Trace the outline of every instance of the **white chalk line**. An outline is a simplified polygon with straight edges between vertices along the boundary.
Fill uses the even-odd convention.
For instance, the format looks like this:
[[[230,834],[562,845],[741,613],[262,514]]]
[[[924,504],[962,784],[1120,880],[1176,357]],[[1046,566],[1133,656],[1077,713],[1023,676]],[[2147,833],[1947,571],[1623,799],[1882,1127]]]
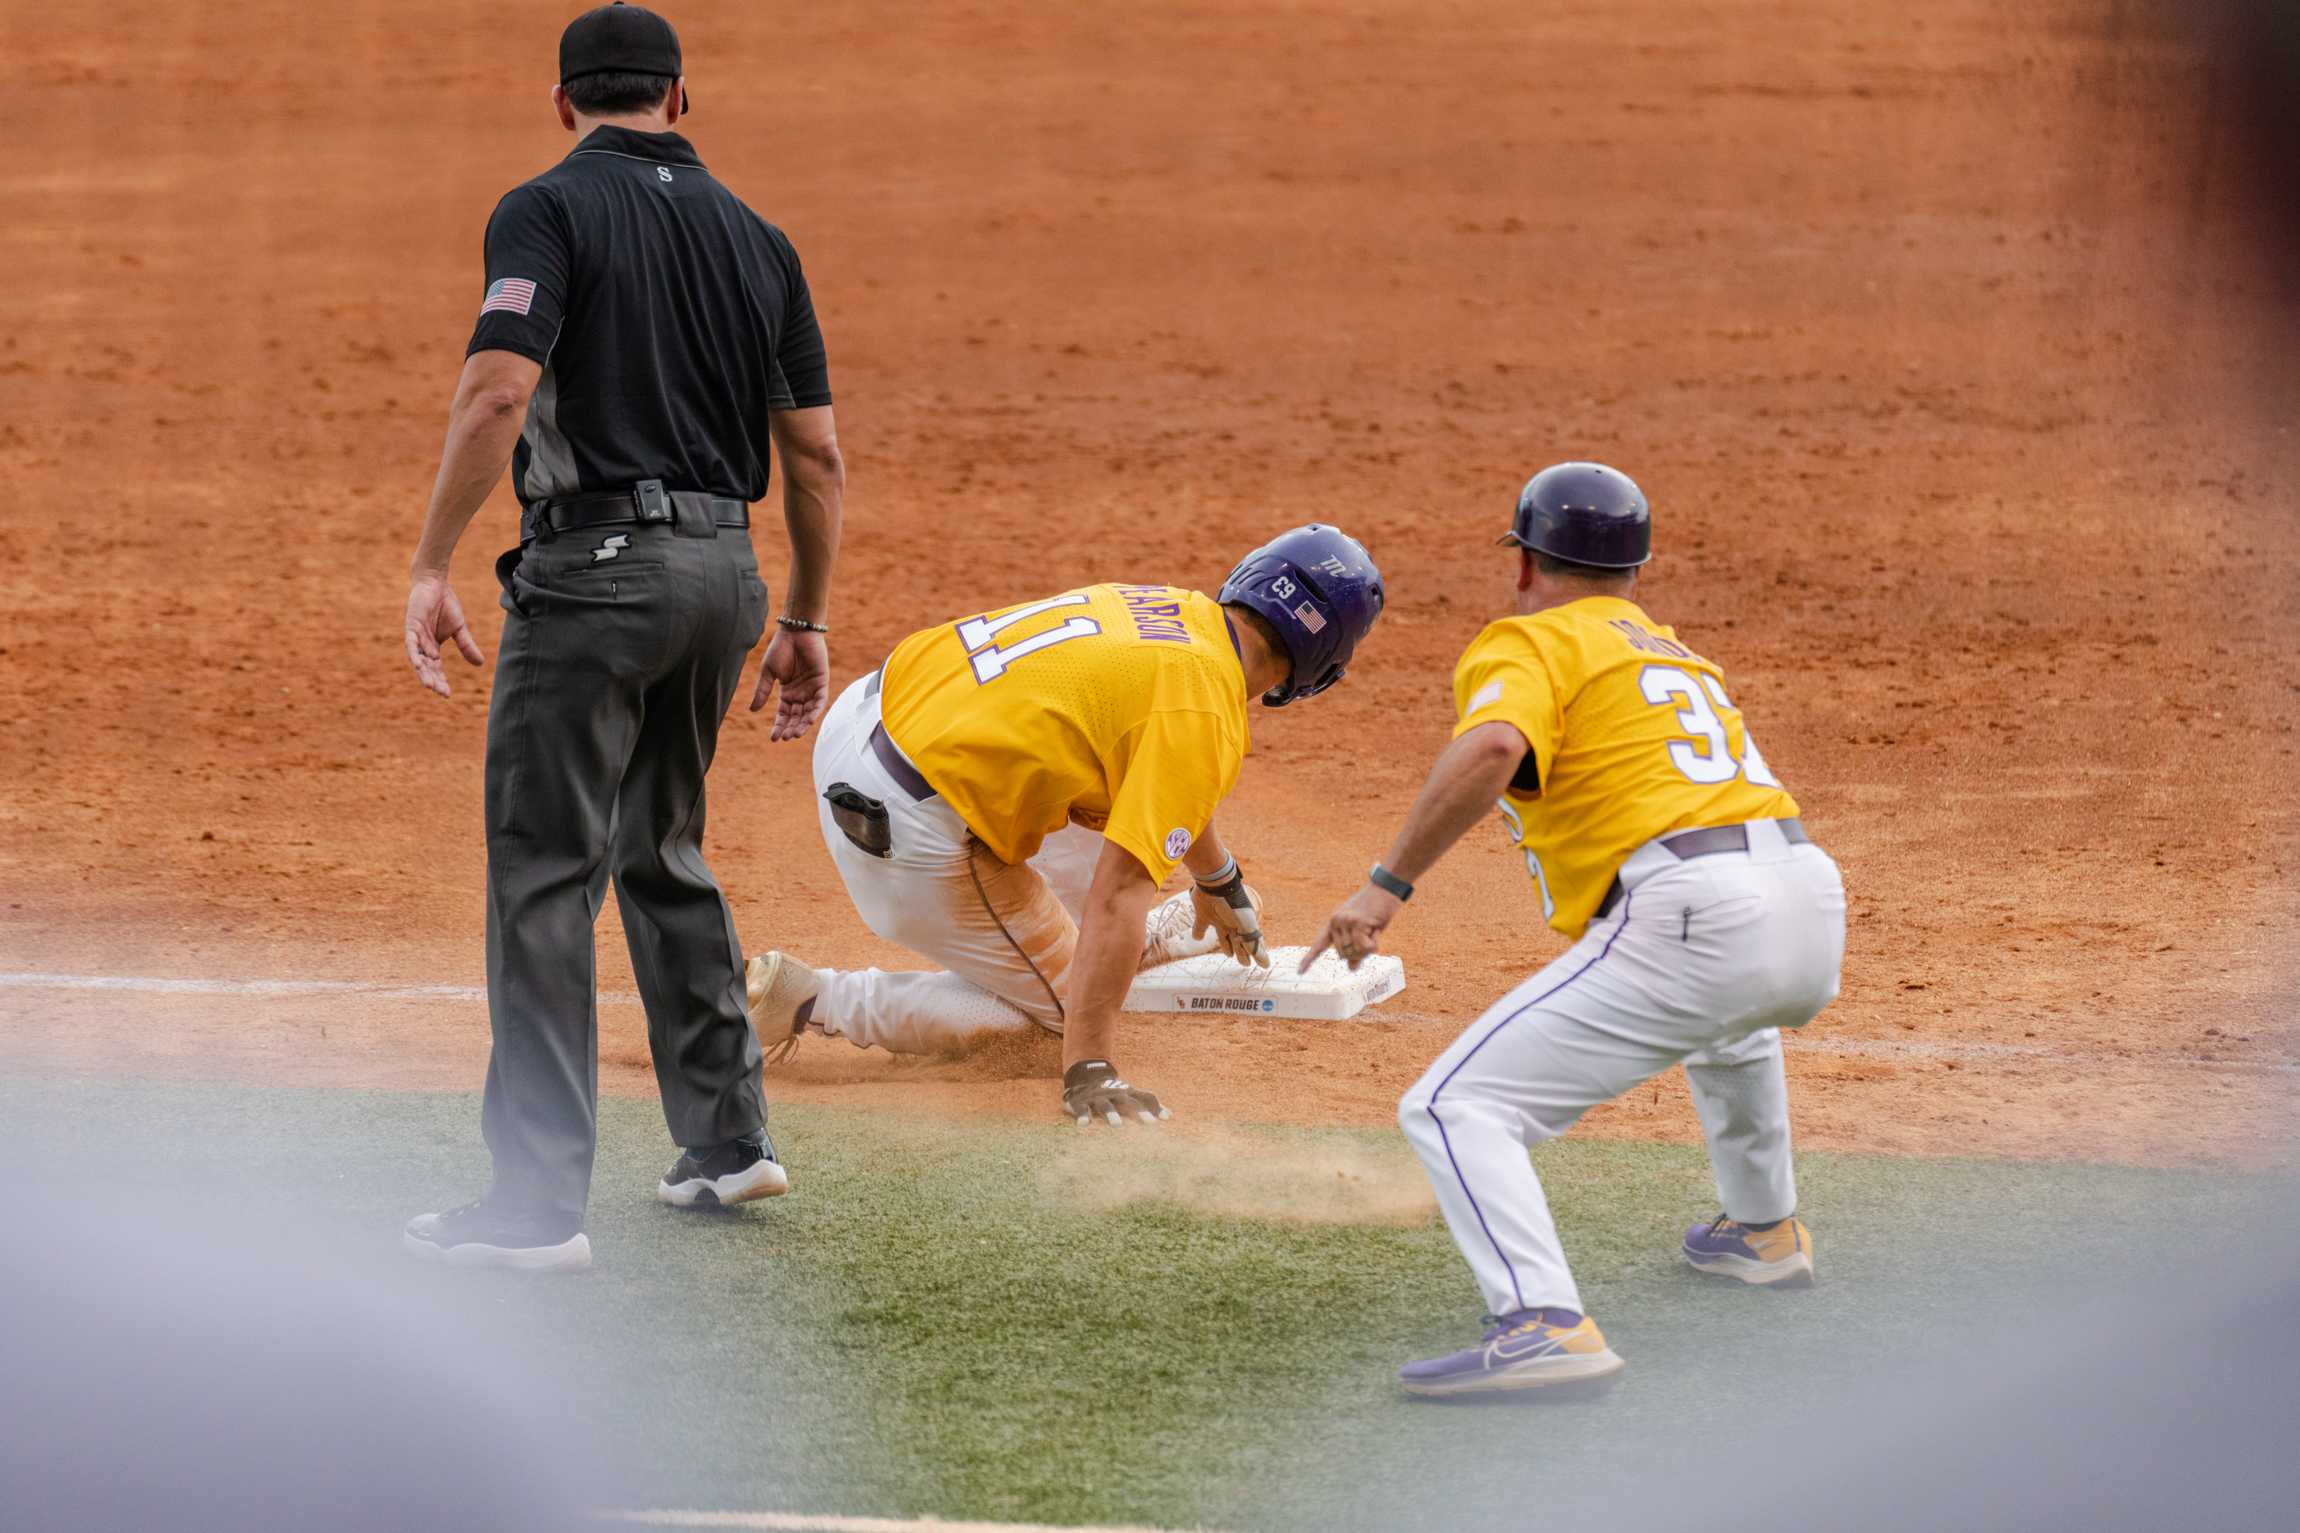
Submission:
[[[383,1000],[411,999],[484,1004],[487,995],[483,987],[450,985],[407,985],[370,981],[307,979],[245,980],[63,974],[40,971],[0,972],[0,989],[51,989],[71,991],[106,991],[164,995],[209,995],[272,998],[343,996]],[[1935,1043],[1927,1040],[1857,1039],[1799,1035],[1790,1044],[1792,1052],[1818,1052],[1883,1061],[2029,1059],[2085,1064],[2121,1064],[2262,1074],[2300,1074],[2300,1063],[2227,1060],[2184,1054],[2133,1056],[2100,1051],[1981,1042]],[[602,1004],[637,1005],[641,999],[635,992],[602,992],[597,997]]]
[[[1052,1525],[948,1520],[931,1516],[909,1519],[841,1515],[765,1512],[712,1512],[673,1510],[643,1510],[604,1514],[613,1520],[658,1527],[774,1530],[778,1533],[1166,1533],[1159,1529],[1130,1525]]]
[[[487,999],[484,987],[461,985],[406,985],[367,981],[306,979],[274,980],[228,980],[131,976],[76,975],[23,971],[0,973],[0,988],[21,988],[127,992],[173,995],[217,995],[254,997],[355,996],[372,999],[421,999],[482,1003]],[[597,999],[610,1004],[638,1004],[641,998],[634,992],[602,992]]]

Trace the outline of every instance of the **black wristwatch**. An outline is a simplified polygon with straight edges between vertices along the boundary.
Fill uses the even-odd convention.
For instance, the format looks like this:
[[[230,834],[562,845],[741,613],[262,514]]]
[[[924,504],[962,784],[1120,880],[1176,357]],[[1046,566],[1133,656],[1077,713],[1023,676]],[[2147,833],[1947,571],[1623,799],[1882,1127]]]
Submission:
[[[1392,873],[1377,862],[1369,869],[1368,880],[1373,886],[1393,896],[1402,903],[1410,899],[1415,889],[1412,884]]]

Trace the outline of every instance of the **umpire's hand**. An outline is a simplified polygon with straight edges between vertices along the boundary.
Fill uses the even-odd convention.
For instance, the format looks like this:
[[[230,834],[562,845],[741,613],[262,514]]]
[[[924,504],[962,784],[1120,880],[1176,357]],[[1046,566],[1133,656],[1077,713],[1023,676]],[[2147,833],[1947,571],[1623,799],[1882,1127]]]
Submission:
[[[829,699],[829,666],[827,642],[821,634],[780,629],[766,650],[749,710],[761,711],[781,687],[770,738],[775,741],[802,739],[823,714]]]
[[[484,655],[472,633],[445,571],[419,571],[412,576],[404,623],[404,639],[407,656],[421,684],[444,698],[452,693],[443,667],[440,640],[451,640],[466,661],[475,667],[484,663]]]

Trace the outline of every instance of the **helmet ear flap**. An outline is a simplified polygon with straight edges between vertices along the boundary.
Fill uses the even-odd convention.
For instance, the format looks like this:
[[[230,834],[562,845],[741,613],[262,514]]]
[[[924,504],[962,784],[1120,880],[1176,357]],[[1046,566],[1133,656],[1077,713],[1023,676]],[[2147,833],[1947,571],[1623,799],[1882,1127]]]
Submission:
[[[1280,707],[1328,688],[1341,678],[1348,656],[1380,611],[1384,596],[1379,574],[1363,547],[1338,529],[1315,522],[1289,531],[1248,555],[1234,567],[1215,598],[1224,605],[1240,605],[1268,625],[1284,649],[1290,670],[1284,681],[1261,695],[1265,706]]]

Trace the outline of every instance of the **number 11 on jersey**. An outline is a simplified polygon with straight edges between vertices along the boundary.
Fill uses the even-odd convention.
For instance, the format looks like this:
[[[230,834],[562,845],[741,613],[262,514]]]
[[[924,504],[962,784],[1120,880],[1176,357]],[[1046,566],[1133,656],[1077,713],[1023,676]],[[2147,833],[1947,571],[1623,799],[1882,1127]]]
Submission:
[[[1002,648],[995,643],[998,635],[1010,626],[1058,608],[1089,604],[1091,596],[1081,591],[1028,604],[994,617],[973,617],[955,626],[979,686],[998,679],[1016,659],[1067,640],[1100,633],[1098,622],[1083,616],[1072,617],[1059,625]]]

